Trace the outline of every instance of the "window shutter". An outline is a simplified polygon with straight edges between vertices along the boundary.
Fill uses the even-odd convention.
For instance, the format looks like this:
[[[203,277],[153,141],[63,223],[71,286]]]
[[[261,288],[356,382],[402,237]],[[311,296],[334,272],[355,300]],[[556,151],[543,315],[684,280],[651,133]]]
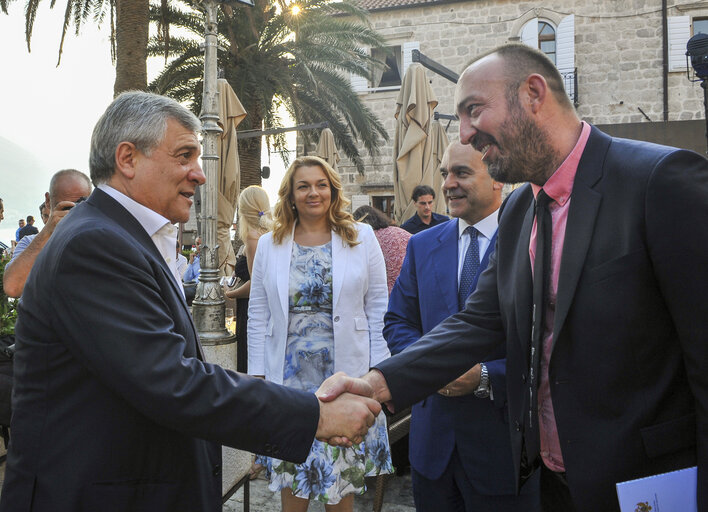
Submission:
[[[674,17],[668,17],[668,39],[669,61],[669,71],[672,72],[686,71],[686,45],[690,36],[690,16],[676,16]]]
[[[538,19],[534,18],[525,24],[522,30],[520,37],[521,42],[525,44],[534,48],[538,48]]]
[[[575,69],[574,46],[574,15],[570,15],[562,19],[556,30],[556,63],[558,69],[561,74],[573,73]],[[574,80],[569,78],[565,80],[566,91],[572,99],[574,96]]]
[[[407,70],[409,65],[412,64],[412,50],[419,50],[419,42],[407,42],[402,44],[402,52],[403,68],[401,71],[401,78],[402,80]]]
[[[357,75],[353,73],[350,73],[350,80],[352,88],[355,92],[360,93],[366,92],[368,88],[368,82],[367,78]]]

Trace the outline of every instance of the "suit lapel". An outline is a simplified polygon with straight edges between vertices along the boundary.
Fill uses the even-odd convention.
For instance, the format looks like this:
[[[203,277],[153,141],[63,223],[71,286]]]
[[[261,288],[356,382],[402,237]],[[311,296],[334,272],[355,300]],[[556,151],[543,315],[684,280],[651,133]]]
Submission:
[[[275,267],[269,270],[276,273],[277,296],[280,302],[280,305],[285,318],[287,319],[289,309],[288,304],[289,288],[290,263],[292,254],[294,239],[294,231],[295,227],[293,224],[293,229],[290,238],[285,238],[281,244],[273,244],[273,248],[275,259]]]
[[[553,345],[554,346],[565,321],[573,299],[591,241],[594,228],[602,197],[600,193],[592,188],[602,176],[603,162],[611,139],[593,127],[585,149],[579,163],[571,197],[561,260],[553,330],[554,334]]]
[[[532,277],[529,253],[530,236],[533,225],[534,215],[534,202],[532,197],[524,218],[520,232],[520,236],[515,259],[514,266],[518,279],[515,285],[518,292],[518,299],[516,302],[516,313],[519,336],[519,340],[522,346],[522,352],[528,357],[530,342],[532,316],[531,318],[533,300],[532,295]]]
[[[120,226],[131,236],[137,240],[140,245],[150,252],[166,276],[166,280],[172,285],[173,293],[178,296],[185,315],[188,319],[196,345],[196,350],[200,359],[204,362],[204,356],[197,331],[190,311],[183,294],[177,287],[174,276],[151,238],[137,219],[120,204],[102,190],[97,188],[93,192],[88,201],[108,216]]]
[[[457,297],[458,283],[458,274],[457,270],[459,265],[458,254],[458,239],[459,227],[457,218],[445,223],[445,228],[441,229],[439,234],[434,243],[429,249],[433,259],[433,278],[435,279],[440,295],[444,298],[445,304],[450,315],[457,313],[459,310]]]
[[[494,250],[496,242],[497,236],[498,231],[495,231],[493,236],[490,240],[490,242],[480,262],[480,265],[474,280],[472,290],[476,290],[477,283],[481,274],[486,268],[488,266],[489,260],[491,254]]]
[[[332,281],[333,295],[332,302],[333,308],[336,308],[343,284],[345,274],[347,267],[347,262],[350,251],[346,250],[347,247],[341,237],[332,230],[331,237],[332,261]]]

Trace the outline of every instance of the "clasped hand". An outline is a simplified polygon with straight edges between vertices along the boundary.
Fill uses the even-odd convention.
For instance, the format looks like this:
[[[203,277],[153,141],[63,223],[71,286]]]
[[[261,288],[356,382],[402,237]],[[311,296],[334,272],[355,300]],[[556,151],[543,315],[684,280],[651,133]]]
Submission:
[[[348,447],[361,442],[381,410],[381,405],[378,401],[373,399],[374,391],[371,385],[363,379],[353,378],[348,376],[342,372],[338,372],[323,382],[316,394],[320,402],[320,416],[316,438],[331,445]]]

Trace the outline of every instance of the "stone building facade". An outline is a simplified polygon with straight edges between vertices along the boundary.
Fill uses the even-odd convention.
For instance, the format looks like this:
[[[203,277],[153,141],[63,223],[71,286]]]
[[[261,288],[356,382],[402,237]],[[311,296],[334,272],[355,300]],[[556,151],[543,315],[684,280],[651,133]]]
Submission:
[[[387,57],[390,70],[371,80],[353,76],[352,83],[368,106],[377,113],[388,130],[390,141],[382,148],[379,156],[365,158],[365,172],[362,176],[347,159],[338,165],[348,195],[354,197],[357,205],[367,201],[386,210],[392,200],[393,147],[396,103],[401,79],[411,61],[413,48],[458,74],[474,56],[511,40],[539,46],[553,57],[566,78],[566,88],[574,101],[580,117],[613,133],[613,127],[624,128],[652,123],[650,132],[675,133],[681,130],[696,134],[705,151],[703,91],[699,84],[687,79],[685,54],[687,41],[695,33],[708,31],[708,1],[669,1],[665,11],[660,0],[551,0],[539,1],[481,0],[450,1],[428,0],[361,0],[360,4],[369,10],[371,23],[385,38],[391,52]],[[454,114],[453,102],[454,84],[433,71],[425,70],[439,103],[436,111],[442,114]],[[458,123],[451,121],[446,132],[451,140],[457,138]],[[684,146],[699,150],[686,142]]]

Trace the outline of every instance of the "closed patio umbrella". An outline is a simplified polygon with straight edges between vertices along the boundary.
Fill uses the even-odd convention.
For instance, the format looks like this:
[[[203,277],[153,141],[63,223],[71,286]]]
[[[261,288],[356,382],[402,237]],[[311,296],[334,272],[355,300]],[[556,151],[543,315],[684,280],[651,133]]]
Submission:
[[[433,188],[436,193],[436,198],[434,208],[435,213],[446,214],[447,208],[442,190],[443,178],[439,171],[442,158],[446,149],[449,144],[449,140],[445,131],[442,125],[438,120],[434,120],[432,124],[430,137],[432,144],[433,178]]]
[[[219,105],[219,124],[223,131],[218,142],[219,164],[217,238],[219,246],[219,275],[232,275],[235,264],[236,258],[231,241],[230,231],[233,221],[240,188],[240,171],[236,129],[247,113],[232,88],[225,79],[218,79]]]
[[[394,147],[394,198],[395,202],[394,217],[400,224],[415,214],[415,206],[411,199],[412,190],[419,184],[434,186],[434,174],[438,171],[433,160],[433,145],[430,133],[434,110],[438,103],[425,74],[424,68],[418,63],[413,63],[408,67],[398,96],[395,116],[396,124]]]
[[[321,133],[315,155],[328,162],[335,171],[338,171],[337,167],[340,159],[335,143],[333,132],[328,128],[324,128]]]

